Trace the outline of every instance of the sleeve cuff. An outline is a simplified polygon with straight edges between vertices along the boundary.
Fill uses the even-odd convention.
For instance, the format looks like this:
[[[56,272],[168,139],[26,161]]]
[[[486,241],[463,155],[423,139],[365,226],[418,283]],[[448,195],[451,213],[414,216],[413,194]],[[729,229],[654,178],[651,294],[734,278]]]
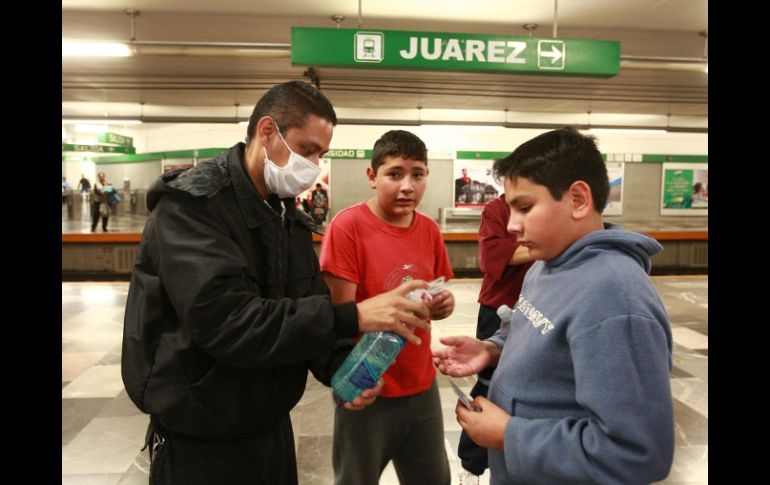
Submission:
[[[332,306],[334,317],[334,328],[337,339],[348,338],[354,338],[359,334],[357,307],[355,302],[346,302],[339,304],[333,304]]]

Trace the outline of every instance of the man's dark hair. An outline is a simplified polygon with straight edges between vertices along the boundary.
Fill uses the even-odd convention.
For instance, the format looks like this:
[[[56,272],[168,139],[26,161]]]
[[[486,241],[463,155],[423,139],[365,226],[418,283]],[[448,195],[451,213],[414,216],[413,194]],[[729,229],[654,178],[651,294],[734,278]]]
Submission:
[[[376,172],[379,167],[384,163],[386,157],[400,157],[407,160],[416,160],[425,162],[427,165],[427,150],[423,141],[413,133],[402,130],[391,130],[382,135],[374,144],[371,165],[372,169]]]
[[[601,213],[606,205],[609,193],[609,181],[605,163],[597,147],[595,137],[581,134],[571,126],[542,134],[522,144],[509,155],[494,162],[493,169],[494,175],[497,179],[523,177],[546,187],[555,200],[560,200],[567,189],[576,181],[581,180],[587,183],[591,190],[596,211]]]
[[[257,103],[250,117],[245,142],[249,144],[255,133],[257,122],[264,116],[270,116],[277,124],[284,136],[290,128],[301,128],[306,124],[308,115],[313,114],[331,122],[334,127],[337,123],[337,116],[331,103],[321,91],[312,85],[301,81],[290,81],[272,87]]]

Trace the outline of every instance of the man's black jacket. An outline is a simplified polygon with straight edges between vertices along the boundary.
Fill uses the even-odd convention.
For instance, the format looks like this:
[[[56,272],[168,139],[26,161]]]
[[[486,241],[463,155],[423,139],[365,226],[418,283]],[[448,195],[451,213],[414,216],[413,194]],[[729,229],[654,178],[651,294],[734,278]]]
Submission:
[[[326,385],[351,346],[349,339],[358,333],[357,315],[354,303],[331,305],[328,289],[321,276],[312,241],[313,221],[296,209],[293,199],[262,199],[247,176],[242,161],[245,146],[241,142],[215,158],[190,169],[162,175],[148,190],[147,201],[151,214],[145,226],[138,256],[132,272],[125,315],[122,354],[122,378],[130,398],[142,411],[153,415],[167,430],[207,439],[224,439],[250,435],[285,418],[304,392],[308,368]]]

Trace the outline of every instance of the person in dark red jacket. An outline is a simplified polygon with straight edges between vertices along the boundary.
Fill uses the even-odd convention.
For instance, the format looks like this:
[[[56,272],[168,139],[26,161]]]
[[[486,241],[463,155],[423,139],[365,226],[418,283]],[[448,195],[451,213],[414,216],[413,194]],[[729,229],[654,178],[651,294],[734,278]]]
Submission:
[[[487,204],[483,210],[481,224],[479,230],[479,256],[480,266],[484,275],[478,301],[480,305],[477,323],[476,338],[486,339],[492,336],[500,326],[500,319],[496,312],[498,307],[504,304],[512,308],[518,299],[525,274],[532,263],[527,248],[518,245],[516,236],[506,230],[510,215],[510,207],[505,201],[503,194]],[[487,467],[487,449],[476,445],[463,430],[460,437],[458,452],[463,468],[472,475],[481,475]],[[471,397],[487,395],[488,387],[494,368],[490,367],[478,374],[478,380],[471,391]]]

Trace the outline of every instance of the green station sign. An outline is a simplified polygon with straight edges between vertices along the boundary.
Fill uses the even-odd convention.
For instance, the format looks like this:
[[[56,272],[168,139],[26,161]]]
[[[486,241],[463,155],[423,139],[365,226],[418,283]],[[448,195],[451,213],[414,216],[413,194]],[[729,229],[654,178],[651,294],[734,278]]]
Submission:
[[[62,152],[84,152],[107,153],[119,153],[134,154],[136,149],[132,146],[119,146],[97,145],[90,145],[72,144],[62,143]]]
[[[610,77],[620,73],[620,41],[519,37],[479,34],[399,31],[292,27],[291,62],[296,65],[372,68],[473,71],[550,75]]]
[[[124,146],[133,146],[133,138],[126,136],[113,133],[103,133],[98,135],[98,141],[106,143]]]
[[[362,149],[343,148],[339,149],[331,149],[327,151],[323,158],[340,159],[367,159],[371,158],[372,154],[372,150]]]

